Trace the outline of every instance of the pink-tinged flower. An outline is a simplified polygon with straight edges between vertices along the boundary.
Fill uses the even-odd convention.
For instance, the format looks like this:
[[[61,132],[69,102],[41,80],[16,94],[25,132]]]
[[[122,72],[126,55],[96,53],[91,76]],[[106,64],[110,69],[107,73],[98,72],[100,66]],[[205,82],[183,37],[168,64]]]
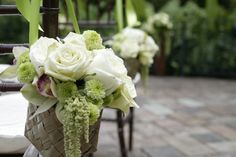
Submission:
[[[54,81],[47,75],[44,74],[38,78],[36,85],[38,90],[40,94],[46,97],[54,97],[56,96],[54,90],[53,90],[55,85]]]

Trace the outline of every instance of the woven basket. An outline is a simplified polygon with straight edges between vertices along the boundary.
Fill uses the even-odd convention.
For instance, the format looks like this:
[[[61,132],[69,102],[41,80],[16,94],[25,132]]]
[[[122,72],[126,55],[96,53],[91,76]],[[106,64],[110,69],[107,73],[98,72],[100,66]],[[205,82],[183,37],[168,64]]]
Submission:
[[[25,131],[25,135],[29,140],[38,150],[43,157],[65,157],[64,147],[64,143],[63,126],[58,120],[55,113],[55,108],[52,108],[47,111],[36,116],[31,120],[29,120],[29,116],[30,118],[35,112],[37,108],[35,105],[29,104],[26,124]],[[89,139],[89,143],[85,143],[85,140],[81,139],[81,148],[82,156],[84,156],[94,152],[97,150],[98,137],[100,126],[101,117],[99,120],[94,125],[90,127]]]

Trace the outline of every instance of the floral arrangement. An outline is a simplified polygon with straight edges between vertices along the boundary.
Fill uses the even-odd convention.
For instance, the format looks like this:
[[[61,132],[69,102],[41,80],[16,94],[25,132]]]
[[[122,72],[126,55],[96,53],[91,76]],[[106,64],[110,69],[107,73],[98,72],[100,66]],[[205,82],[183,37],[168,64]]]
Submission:
[[[107,49],[103,46],[101,37],[96,31],[86,31],[82,34],[70,33],[63,39],[56,40],[51,38],[43,37],[39,38],[29,49],[24,47],[16,47],[12,50],[15,57],[16,64],[0,74],[1,77],[11,74],[15,71],[19,81],[25,84],[21,91],[24,97],[31,103],[38,106],[37,110],[31,118],[50,109],[50,108],[55,107],[56,114],[59,121],[63,124],[64,132],[64,139],[65,153],[67,157],[80,157],[81,153],[80,149],[82,136],[88,143],[89,139],[89,126],[95,124],[100,116],[101,110],[105,107],[115,108],[127,113],[130,107],[139,107],[133,99],[136,97],[136,91],[131,78],[127,75],[127,71],[124,65],[123,60],[115,55],[112,49]]]
[[[157,32],[155,31],[171,30],[173,27],[173,23],[172,23],[168,14],[163,12],[159,12],[161,13],[158,13],[154,15],[149,17],[145,25],[144,24],[144,29],[148,31],[151,34],[153,34]]]
[[[154,14],[155,15],[149,17],[146,23],[144,23],[143,28],[146,32],[150,34],[160,46],[160,53],[158,57],[157,58],[157,74],[160,75],[165,75],[166,71],[166,55],[167,57],[170,53],[171,49],[171,40],[172,34],[173,24],[168,14],[163,12],[158,12],[160,13]]]
[[[149,72],[148,71],[149,67],[153,64],[153,59],[159,49],[158,45],[155,42],[152,37],[148,35],[143,31],[139,29],[127,27],[128,28],[123,29],[120,33],[116,34],[110,41],[106,42],[109,46],[110,45],[117,55],[121,57],[121,58],[125,60],[134,59],[141,65],[141,75],[144,80],[147,76]]]

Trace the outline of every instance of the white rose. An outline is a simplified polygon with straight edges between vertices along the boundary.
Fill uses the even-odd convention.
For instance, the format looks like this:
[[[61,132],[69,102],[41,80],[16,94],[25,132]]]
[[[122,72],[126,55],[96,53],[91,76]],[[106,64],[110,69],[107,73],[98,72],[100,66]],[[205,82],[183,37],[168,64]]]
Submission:
[[[57,40],[45,37],[42,37],[38,40],[31,46],[30,51],[30,59],[35,68],[38,73],[40,73],[40,67],[44,66],[45,62],[46,59],[50,52],[54,51],[58,46],[59,44]]]
[[[86,79],[93,79],[93,78],[97,79],[102,82],[106,90],[106,95],[110,95],[113,92],[123,83],[122,78],[123,77],[127,75],[127,69],[125,68],[123,60],[115,55],[112,49],[103,49],[99,50],[95,50],[92,52],[96,55],[95,56],[92,62],[89,66],[87,72],[87,74],[96,74],[92,76],[90,76]]]
[[[122,33],[125,37],[126,38],[133,40],[139,43],[143,42],[145,38],[146,35],[145,32],[139,29],[131,28],[128,27],[124,29]]]
[[[124,40],[122,44],[120,46],[120,56],[123,58],[136,58],[140,50],[140,48],[138,42],[134,40],[132,40],[126,39],[128,40]]]
[[[88,66],[91,61],[91,56],[87,50],[83,47],[78,46],[74,44],[69,43],[65,43],[65,44],[60,45],[56,50],[51,53],[50,54],[46,60],[45,65],[45,73],[60,80],[65,81],[75,81],[79,79],[84,75],[86,70]]]
[[[106,95],[109,95],[116,90],[116,89],[121,88],[121,95],[109,104],[108,103],[109,107],[116,108],[122,110],[122,111],[127,113],[130,107],[138,107],[138,106],[133,99],[133,98],[137,96],[135,88],[131,78],[127,75],[127,71],[125,67],[122,59],[116,56],[112,50],[113,49],[104,49],[100,50],[97,50],[93,52],[95,55],[93,62],[89,66],[87,74],[90,74],[86,79],[97,79],[102,82],[104,86],[106,91]],[[96,75],[90,75],[94,73]]]
[[[159,49],[158,45],[156,44],[152,37],[148,36],[145,41],[141,44],[140,49],[140,51],[149,51],[147,52],[154,53],[155,54]]]
[[[80,46],[86,48],[85,40],[83,36],[83,35],[71,32],[63,39],[65,43],[77,44],[75,45]]]

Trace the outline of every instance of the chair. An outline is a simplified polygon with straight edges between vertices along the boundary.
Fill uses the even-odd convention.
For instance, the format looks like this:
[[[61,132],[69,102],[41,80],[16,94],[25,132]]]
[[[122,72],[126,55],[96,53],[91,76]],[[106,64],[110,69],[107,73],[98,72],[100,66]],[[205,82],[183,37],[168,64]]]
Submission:
[[[59,0],[43,0],[43,4],[40,8],[40,12],[42,13],[43,21],[43,29],[44,31],[42,35],[45,36],[54,38],[57,37],[58,33],[58,24]],[[15,92],[20,90],[23,85],[19,83],[6,83],[2,82],[4,83],[0,83],[0,92]],[[20,14],[15,5],[1,5],[0,8],[0,15],[18,15]],[[3,55],[7,53],[12,52],[12,48],[16,46],[28,46],[28,44],[0,44],[0,55]],[[0,155],[0,157],[15,157],[22,156],[22,154],[3,154],[5,155]],[[29,147],[28,151],[28,153],[31,147]],[[37,152],[35,149],[34,152]],[[26,154],[24,155],[27,155],[27,151]],[[35,156],[30,156],[33,157]]]
[[[40,10],[40,11],[43,15],[43,28],[44,32],[43,35],[49,37],[56,37],[58,33],[58,18],[59,4],[58,0],[43,0],[43,5]],[[115,119],[103,119],[103,121],[110,122],[116,122],[117,124],[118,130],[118,134],[120,146],[120,149],[122,157],[127,157],[127,150],[125,142],[124,131],[124,125],[128,123],[129,125],[129,150],[132,150],[133,140],[133,126],[134,114],[134,110],[132,107],[129,114],[127,117],[123,117],[122,112],[120,111],[116,111],[117,115]],[[87,21],[80,21],[80,26],[83,28],[111,28],[115,26],[115,22],[111,18],[111,13],[113,9],[112,6],[114,6],[114,1],[110,0],[109,6],[107,10],[108,12],[107,21],[101,21],[100,19],[99,6],[101,5],[97,5],[98,7],[98,13],[97,20],[93,21],[89,20],[90,18],[89,9],[92,4],[90,0],[86,0],[88,6],[86,8],[86,15]],[[22,84],[14,83],[1,83],[0,86],[0,92],[18,91],[22,88]],[[11,52],[13,47],[16,46],[28,46],[28,44],[0,44],[0,54],[4,54],[7,52]],[[19,14],[19,12],[16,8],[15,6],[0,6],[0,14]],[[30,146],[28,150],[26,151],[25,156],[25,157],[35,157],[29,154],[31,153],[36,154],[36,156],[40,156],[39,155],[35,149],[34,147]],[[69,23],[60,23],[63,25],[72,25]],[[100,0],[97,0],[97,3],[100,4]],[[75,3],[77,2],[76,0]]]

